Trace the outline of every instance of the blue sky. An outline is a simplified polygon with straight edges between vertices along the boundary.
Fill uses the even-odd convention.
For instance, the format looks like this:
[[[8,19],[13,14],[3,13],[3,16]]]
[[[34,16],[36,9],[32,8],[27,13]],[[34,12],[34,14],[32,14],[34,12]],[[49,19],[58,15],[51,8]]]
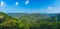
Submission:
[[[0,11],[2,11],[8,13],[60,13],[60,0],[0,0]]]

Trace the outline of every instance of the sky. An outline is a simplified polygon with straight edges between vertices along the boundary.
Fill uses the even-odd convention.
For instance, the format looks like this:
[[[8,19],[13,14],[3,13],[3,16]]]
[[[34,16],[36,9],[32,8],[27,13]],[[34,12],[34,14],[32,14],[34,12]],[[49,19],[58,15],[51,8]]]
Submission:
[[[60,0],[0,0],[0,12],[11,13],[60,13]]]

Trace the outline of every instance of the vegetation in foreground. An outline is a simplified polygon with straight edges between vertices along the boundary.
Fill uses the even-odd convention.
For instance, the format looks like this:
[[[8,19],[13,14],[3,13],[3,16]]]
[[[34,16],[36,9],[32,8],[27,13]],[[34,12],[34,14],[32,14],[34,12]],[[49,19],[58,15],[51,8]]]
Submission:
[[[16,17],[12,17],[2,12],[0,12],[0,29],[60,29],[60,20],[59,22],[60,17],[59,19],[60,15],[58,14],[54,16],[43,15],[37,14],[24,15],[19,18],[19,19]],[[18,16],[19,16],[19,15],[18,14]]]

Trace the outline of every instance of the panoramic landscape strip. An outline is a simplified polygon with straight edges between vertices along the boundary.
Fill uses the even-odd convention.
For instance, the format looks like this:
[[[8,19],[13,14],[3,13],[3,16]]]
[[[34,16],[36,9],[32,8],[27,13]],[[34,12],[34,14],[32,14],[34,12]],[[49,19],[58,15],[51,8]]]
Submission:
[[[60,0],[0,0],[0,29],[60,29]]]
[[[32,14],[24,13],[6,13],[8,14],[1,12],[0,13],[0,29],[60,29],[60,14],[46,14],[34,13],[35,14],[31,13]]]

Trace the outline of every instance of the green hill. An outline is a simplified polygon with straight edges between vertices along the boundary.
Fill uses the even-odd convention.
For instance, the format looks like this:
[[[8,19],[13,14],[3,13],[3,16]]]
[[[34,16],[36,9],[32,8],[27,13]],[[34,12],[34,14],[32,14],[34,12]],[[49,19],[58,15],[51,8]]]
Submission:
[[[12,17],[7,15],[8,14],[6,14],[2,12],[0,12],[0,29],[18,29],[18,24],[17,26],[18,19]]]
[[[15,13],[14,17],[6,14],[2,12],[0,12],[0,29],[60,29],[60,20],[58,23],[58,16],[54,15],[56,16],[51,16],[51,17],[46,14],[47,15],[35,14],[18,14],[16,15]],[[15,16],[19,17],[19,19],[15,17]]]

